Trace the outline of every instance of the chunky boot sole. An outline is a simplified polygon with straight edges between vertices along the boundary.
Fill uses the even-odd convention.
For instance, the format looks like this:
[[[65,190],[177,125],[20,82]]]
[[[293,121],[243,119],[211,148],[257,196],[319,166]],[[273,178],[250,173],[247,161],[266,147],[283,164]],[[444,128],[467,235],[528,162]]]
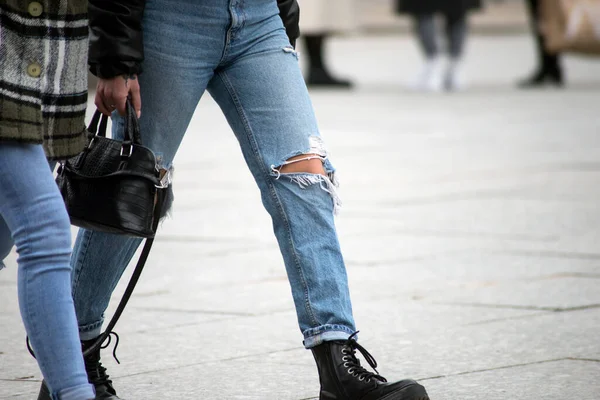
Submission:
[[[382,397],[377,400],[430,400],[430,399],[424,387],[416,382],[414,382],[392,393],[388,394]]]

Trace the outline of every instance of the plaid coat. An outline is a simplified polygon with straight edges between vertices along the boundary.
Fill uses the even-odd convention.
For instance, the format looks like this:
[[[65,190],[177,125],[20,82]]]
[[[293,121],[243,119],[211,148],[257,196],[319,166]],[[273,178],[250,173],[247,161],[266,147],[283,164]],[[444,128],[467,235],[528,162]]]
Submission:
[[[43,143],[48,157],[52,159],[67,158],[80,152],[86,144],[85,125],[84,120],[87,101],[87,69],[88,37],[87,0],[0,0],[0,141],[13,141],[35,143]]]

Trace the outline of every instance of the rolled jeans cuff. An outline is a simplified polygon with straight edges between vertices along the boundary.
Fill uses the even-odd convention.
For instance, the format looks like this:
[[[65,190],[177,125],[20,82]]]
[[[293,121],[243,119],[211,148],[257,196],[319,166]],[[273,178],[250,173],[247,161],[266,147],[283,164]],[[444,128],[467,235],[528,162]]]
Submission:
[[[98,337],[102,332],[103,319],[99,321],[85,325],[79,325],[79,332],[80,340],[85,341],[94,339]]]
[[[303,343],[306,349],[310,349],[328,341],[342,340],[346,340],[355,332],[351,329],[342,325],[323,325],[316,328],[309,329],[303,332],[304,338]]]
[[[57,393],[53,393],[51,397],[54,400],[91,400],[95,399],[95,387],[90,383],[64,389]]]

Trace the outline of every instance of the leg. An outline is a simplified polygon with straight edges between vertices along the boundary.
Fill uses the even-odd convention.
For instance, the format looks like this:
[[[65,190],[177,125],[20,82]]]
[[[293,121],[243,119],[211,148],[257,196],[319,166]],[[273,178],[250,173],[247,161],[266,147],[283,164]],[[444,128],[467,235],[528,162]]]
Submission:
[[[64,203],[51,174],[41,145],[10,144],[2,143],[0,149],[0,213],[12,232],[19,256],[18,261],[18,290],[20,311],[40,368],[56,399],[69,400],[92,399],[95,395],[87,380],[78,336],[76,319],[71,295],[69,258],[71,253],[71,239],[69,218],[64,207]]]
[[[213,26],[202,20],[197,16],[211,17],[217,9],[208,5],[199,5],[197,1],[148,0],[146,4],[144,19],[145,56],[144,71],[139,77],[142,97],[142,115],[140,123],[143,144],[153,150],[159,159],[160,168],[169,170],[192,116],[222,54],[223,40],[226,30],[223,26],[222,36],[213,33]],[[84,230],[79,231],[72,260],[73,270],[73,292],[81,339],[86,341],[95,339],[101,332],[105,312],[114,289],[140,243],[140,239]],[[115,115],[113,119],[113,134],[117,137],[123,137],[123,119]],[[99,354],[88,362],[99,365]],[[97,390],[115,391],[103,384],[101,389],[96,385]],[[223,19],[228,18],[227,10],[223,7]],[[200,26],[211,27],[206,29],[196,29]]]
[[[435,18],[434,14],[421,14],[415,16],[415,31],[423,52],[428,59],[434,59],[438,54],[438,49],[436,33]]]
[[[531,87],[535,87],[543,84],[547,81],[551,82],[557,85],[562,85],[563,81],[562,71],[558,54],[551,54],[546,50],[544,37],[539,27],[540,11],[540,7],[539,0],[527,0],[528,7],[531,26],[535,36],[538,64],[536,71],[532,76],[519,83],[519,86],[523,88]]]
[[[199,6],[193,2],[156,0],[147,2],[144,17],[145,57],[144,72],[139,76],[143,108],[140,123],[143,144],[153,150],[159,159],[160,166],[167,171],[170,167],[198,103],[222,53],[222,41],[194,28],[203,23],[190,17],[201,12],[211,13],[211,8]],[[81,230],[77,239],[72,262],[74,269],[73,279],[76,310],[83,340],[89,340],[99,335],[102,323],[102,315],[108,304],[112,291],[142,240],[122,236]],[[123,119],[115,115],[113,119],[113,134],[117,137],[123,137]]]
[[[460,90],[464,88],[463,78],[461,73],[462,65],[462,57],[468,31],[467,16],[465,13],[455,13],[445,16],[446,22],[446,33],[448,44],[448,49],[450,60],[444,82],[446,89],[451,91]]]
[[[349,88],[353,85],[349,80],[340,80],[333,77],[326,66],[324,61],[325,43],[328,37],[324,32],[319,34],[306,34],[301,37],[303,41],[307,52],[308,60],[308,72],[306,82],[308,86],[326,86],[342,88]]]
[[[228,46],[239,51],[233,54],[234,58],[218,69],[207,90],[221,107],[238,139],[247,163],[261,191],[263,203],[272,217],[274,229],[285,263],[291,285],[299,323],[307,347],[314,347],[325,340],[346,339],[355,331],[345,267],[339,246],[334,224],[333,211],[338,202],[333,182],[334,170],[328,159],[327,151],[320,136],[311,104],[299,67],[296,53],[290,46],[276,12],[275,2],[263,2],[274,14],[273,18],[256,17],[257,23],[252,19],[254,12],[250,7],[239,13],[248,15],[243,29]],[[254,34],[261,37],[260,46],[254,45]]]
[[[367,353],[355,340],[354,325],[345,266],[339,245],[333,215],[339,200],[336,194],[334,171],[329,159],[327,150],[320,136],[310,100],[299,69],[295,53],[289,46],[280,22],[266,17],[269,13],[275,14],[274,3],[264,2],[266,10],[258,12],[261,7],[252,4],[246,12],[251,17],[244,23],[249,32],[239,32],[238,41],[239,55],[219,68],[208,89],[224,112],[239,141],[246,161],[260,189],[264,206],[271,216],[275,232],[288,274],[300,328],[304,336],[304,345],[312,350],[318,367],[321,386],[321,397],[341,400],[384,399],[428,400],[425,389],[413,381],[408,380],[387,384],[384,378],[365,369],[356,359],[356,350]],[[261,38],[260,46],[243,44],[254,43],[254,34]],[[253,11],[259,15],[258,22],[252,21]],[[375,366],[372,357],[366,357],[371,366]]]
[[[426,59],[415,81],[412,85],[412,89],[426,91],[439,91],[441,88],[441,83],[440,64],[438,54],[437,34],[435,14],[420,14],[415,16],[414,26],[416,35]]]

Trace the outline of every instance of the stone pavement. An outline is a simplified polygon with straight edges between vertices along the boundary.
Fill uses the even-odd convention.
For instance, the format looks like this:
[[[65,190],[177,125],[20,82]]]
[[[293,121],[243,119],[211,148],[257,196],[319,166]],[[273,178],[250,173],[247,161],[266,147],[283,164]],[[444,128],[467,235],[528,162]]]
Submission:
[[[565,90],[516,91],[511,83],[533,67],[532,44],[529,37],[473,37],[466,68],[473,84],[471,91],[453,95],[408,93],[401,85],[418,68],[419,56],[410,37],[352,38],[331,43],[334,69],[359,81],[356,92],[313,91],[313,102],[339,174],[344,207],[338,220],[340,238],[347,262],[361,342],[378,359],[381,373],[390,378],[415,377],[425,384],[434,400],[596,400],[600,398],[600,188],[600,115],[600,63],[572,56],[566,59],[571,85]],[[120,393],[127,399],[214,399],[315,400],[319,385],[311,354],[302,348],[285,272],[259,196],[226,123],[208,95],[202,101],[176,161],[176,207],[172,219],[165,223],[139,287],[116,330],[122,338],[117,352],[122,364],[117,366],[107,350],[104,359]],[[14,254],[0,277],[0,399],[35,400],[41,377],[33,360],[27,353],[16,300],[16,265]]]

